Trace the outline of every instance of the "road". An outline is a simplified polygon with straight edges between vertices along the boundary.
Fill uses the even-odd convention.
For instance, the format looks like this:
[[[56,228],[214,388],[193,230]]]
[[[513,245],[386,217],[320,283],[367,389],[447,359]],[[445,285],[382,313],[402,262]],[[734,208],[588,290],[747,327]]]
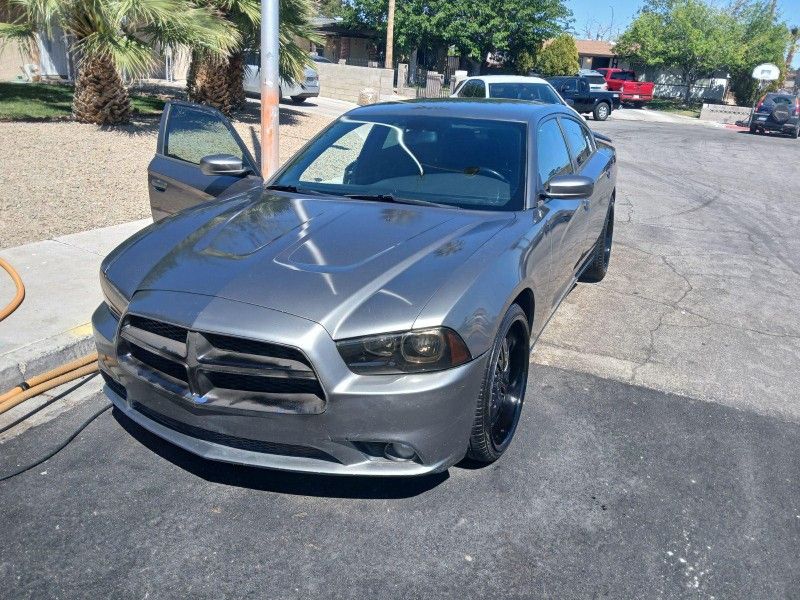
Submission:
[[[535,361],[699,398],[796,421],[800,420],[800,319],[800,205],[797,201],[800,183],[800,141],[786,137],[758,136],[703,125],[621,120],[613,118],[605,123],[588,122],[591,127],[612,137],[618,150],[619,170],[614,247],[609,275],[599,286],[578,285],[547,328],[534,355]],[[625,109],[626,115],[646,112]]]
[[[800,599],[800,426],[799,361],[800,211],[796,204],[800,141],[747,135],[698,125],[612,120],[590,126],[615,138],[620,162],[615,246],[610,274],[600,285],[578,285],[547,329],[534,356],[523,419],[512,447],[500,462],[482,470],[460,465],[441,476],[412,480],[336,479],[276,473],[204,462],[156,439],[122,417],[106,411],[53,459],[1,484],[0,587],[14,598],[176,597],[359,598],[371,597],[636,598]],[[7,440],[0,448],[0,477],[56,447],[106,400],[97,392],[54,419]]]

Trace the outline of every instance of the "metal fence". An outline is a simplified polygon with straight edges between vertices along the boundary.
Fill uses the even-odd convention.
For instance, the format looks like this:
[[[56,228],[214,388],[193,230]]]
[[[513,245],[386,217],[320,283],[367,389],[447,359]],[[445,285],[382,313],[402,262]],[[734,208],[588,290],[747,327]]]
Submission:
[[[409,70],[409,87],[416,88],[416,98],[428,98],[447,97],[452,94],[455,86],[455,73],[458,68],[458,57],[448,57],[441,71],[418,66],[415,70]]]

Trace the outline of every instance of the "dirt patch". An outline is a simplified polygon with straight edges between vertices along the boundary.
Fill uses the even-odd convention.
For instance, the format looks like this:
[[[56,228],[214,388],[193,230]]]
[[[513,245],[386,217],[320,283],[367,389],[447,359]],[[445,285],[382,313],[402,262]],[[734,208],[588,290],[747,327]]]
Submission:
[[[150,215],[147,185],[147,166],[155,151],[158,132],[158,118],[138,119],[126,127],[104,128],[72,122],[0,122],[0,143],[6,152],[0,166],[0,248],[16,246],[26,243],[142,218]],[[281,162],[286,160],[330,121],[330,117],[310,115],[281,108]],[[258,111],[252,107],[248,112],[238,115],[233,124],[257,159],[260,153]]]

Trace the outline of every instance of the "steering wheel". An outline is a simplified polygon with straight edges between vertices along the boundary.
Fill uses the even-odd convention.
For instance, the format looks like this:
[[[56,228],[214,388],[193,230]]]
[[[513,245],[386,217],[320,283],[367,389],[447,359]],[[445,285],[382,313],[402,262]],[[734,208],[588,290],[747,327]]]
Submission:
[[[481,166],[476,168],[469,168],[465,171],[470,175],[484,174],[489,175],[491,178],[510,184],[510,181],[507,177],[495,170],[490,168]]]

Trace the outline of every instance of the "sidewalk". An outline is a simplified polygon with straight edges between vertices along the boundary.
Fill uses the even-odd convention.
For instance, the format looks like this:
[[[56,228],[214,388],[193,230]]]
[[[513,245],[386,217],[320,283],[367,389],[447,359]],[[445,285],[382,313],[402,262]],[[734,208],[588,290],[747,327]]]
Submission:
[[[21,276],[26,287],[26,294],[22,305],[10,316],[0,323],[0,390],[4,391],[25,378],[42,373],[74,358],[84,355],[93,349],[90,317],[102,299],[98,275],[101,261],[111,250],[134,233],[151,222],[147,219],[136,221],[64,236],[0,251],[0,255],[14,266]],[[0,304],[5,305],[14,294],[14,285],[3,270],[0,274]]]

